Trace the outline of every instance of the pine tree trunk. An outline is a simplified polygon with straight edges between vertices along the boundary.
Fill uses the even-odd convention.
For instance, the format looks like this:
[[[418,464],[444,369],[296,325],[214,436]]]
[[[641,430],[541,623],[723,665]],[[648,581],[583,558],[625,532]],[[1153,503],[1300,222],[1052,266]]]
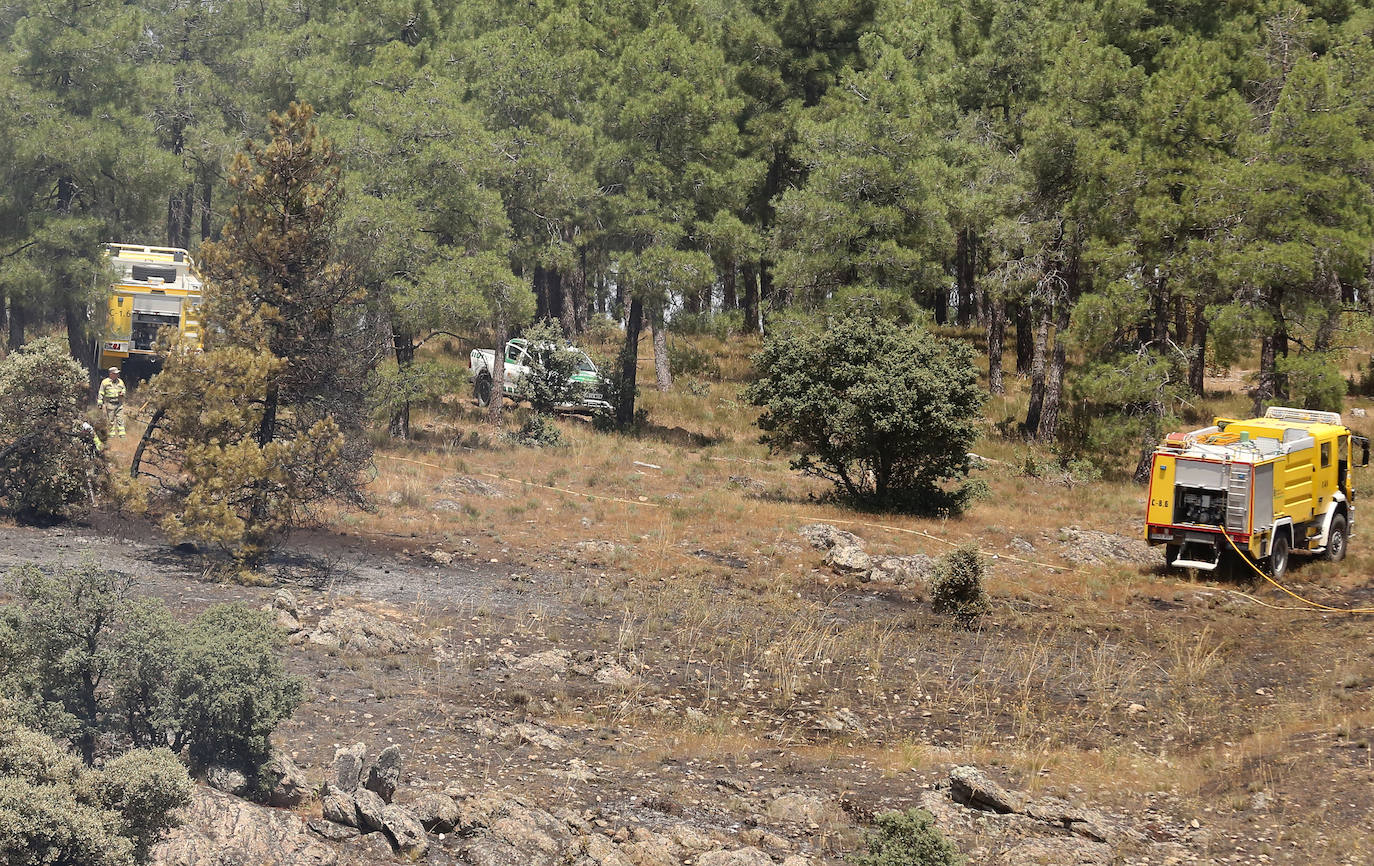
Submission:
[[[1156,277],[1154,284],[1154,289],[1152,298],[1153,308],[1151,338],[1157,348],[1162,352],[1169,339],[1170,311],[1169,297],[1164,277]]]
[[[1041,442],[1052,442],[1056,439],[1061,407],[1066,366],[1066,343],[1069,320],[1069,305],[1067,299],[1061,298],[1056,304],[1057,309],[1055,318],[1054,347],[1046,383],[1042,409],[1036,436]]]
[[[570,339],[576,335],[577,331],[576,313],[577,303],[573,291],[573,280],[564,275],[559,270],[550,270],[551,280],[553,286],[559,295],[559,317],[564,336]]]
[[[488,406],[488,418],[491,424],[500,424],[505,400],[505,355],[508,336],[508,327],[504,314],[499,316],[494,323],[494,333],[495,341],[491,396]]]
[[[1277,320],[1274,336],[1275,368],[1273,379],[1274,383],[1274,395],[1277,400],[1287,402],[1290,396],[1288,376],[1278,368],[1279,361],[1287,358],[1289,353],[1289,344],[1285,321],[1280,316]]]
[[[975,310],[973,266],[974,252],[974,242],[971,230],[963,229],[957,234],[956,242],[957,323],[961,327],[968,327],[973,320]]]
[[[551,311],[551,307],[548,289],[548,283],[545,270],[542,266],[537,265],[534,269],[532,277],[532,283],[535,294],[536,304],[535,317],[537,321],[553,317]]]
[[[1198,300],[1194,307],[1190,341],[1191,352],[1189,361],[1188,384],[1190,392],[1197,396],[1203,396],[1205,388],[1206,352],[1208,325],[1205,316],[1205,304]]]
[[[988,326],[989,386],[990,393],[999,394],[1005,393],[1002,366],[1003,347],[1006,327],[1006,303],[999,299],[990,304],[991,309]]]
[[[1050,308],[1046,307],[1040,312],[1038,324],[1035,330],[1033,352],[1030,367],[1031,388],[1027,416],[1022,428],[1025,434],[1033,437],[1037,435],[1040,427],[1046,388],[1046,359],[1051,313]]]
[[[1014,305],[1016,330],[1016,372],[1020,375],[1027,375],[1032,368],[1034,350],[1033,339],[1033,327],[1032,323],[1030,305],[1022,301]]]
[[[26,338],[27,310],[17,297],[11,296],[8,323],[8,350],[12,352],[24,346]]]
[[[213,186],[206,177],[201,180],[201,197],[200,201],[201,213],[200,239],[202,243],[212,239],[212,204]]]
[[[1188,323],[1188,309],[1186,301],[1182,297],[1176,296],[1172,299],[1173,339],[1178,346],[1188,345],[1189,330]]]
[[[774,301],[774,284],[770,264],[763,260],[760,264],[759,277],[759,334],[766,334],[766,322],[767,314]]]
[[[636,296],[631,298],[626,324],[625,343],[621,353],[621,377],[619,398],[616,413],[617,425],[622,429],[627,429],[634,423],[638,343],[643,317],[643,302]]]
[[[753,264],[745,261],[740,268],[740,277],[744,285],[744,333],[762,333],[759,306],[759,293],[757,273]]]
[[[1273,333],[1262,335],[1257,387],[1252,391],[1253,401],[1253,414],[1258,417],[1262,414],[1266,406],[1272,403],[1276,394],[1275,377],[1276,346]]]
[[[573,302],[574,316],[573,320],[574,330],[573,334],[578,335],[584,333],[588,324],[588,312],[589,308],[588,293],[588,275],[586,246],[579,247],[579,265],[577,278],[574,284],[574,293]]]
[[[650,324],[654,355],[657,390],[662,393],[670,392],[672,385],[672,379],[666,343],[666,335],[661,313],[656,313],[651,318]]]
[[[726,258],[722,264],[721,271],[722,293],[722,310],[727,312],[736,309],[737,305],[736,286],[736,264],[734,258]]]
[[[169,247],[189,248],[195,198],[194,184],[189,184],[180,191],[170,196],[168,200],[167,233]]]
[[[398,371],[401,376],[405,375],[413,362],[415,351],[413,336],[409,333],[393,329],[392,340]],[[404,440],[410,440],[410,416],[411,404],[407,398],[393,413],[389,422],[389,435]]]
[[[943,326],[948,323],[949,317],[949,292],[947,286],[938,286],[935,291],[932,301],[933,307],[933,315],[935,324]]]
[[[95,347],[89,326],[86,310],[73,299],[68,298],[63,310],[70,354],[86,369],[93,385],[97,384],[100,377],[96,367],[98,360],[95,356]]]

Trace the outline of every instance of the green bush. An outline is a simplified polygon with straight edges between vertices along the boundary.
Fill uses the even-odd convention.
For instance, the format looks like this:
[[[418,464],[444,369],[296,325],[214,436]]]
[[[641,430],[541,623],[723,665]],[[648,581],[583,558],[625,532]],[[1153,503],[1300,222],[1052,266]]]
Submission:
[[[198,767],[225,763],[255,778],[270,755],[269,735],[302,701],[303,685],[285,671],[278,653],[283,637],[268,614],[238,604],[212,607],[183,627],[159,600],[131,598],[132,581],[89,564],[52,576],[28,565],[11,574],[10,583],[18,604],[0,608],[0,693],[12,700],[14,713],[23,723],[77,746],[86,764],[123,746],[169,746]]]
[[[0,512],[42,518],[62,517],[88,501],[103,478],[105,462],[95,447],[94,434],[81,418],[81,404],[87,392],[87,376],[81,366],[71,358],[63,341],[50,337],[36,340],[0,361]]]
[[[968,624],[987,611],[988,603],[983,584],[986,566],[976,547],[969,545],[964,545],[943,556],[937,563],[929,587],[933,610],[937,613],[945,614],[962,623]]]
[[[531,447],[557,446],[563,443],[561,431],[551,418],[545,415],[536,413],[527,418],[521,427],[516,437],[518,443]]]
[[[542,321],[526,329],[521,336],[528,341],[529,358],[526,371],[522,376],[516,388],[516,399],[528,401],[537,414],[550,414],[560,406],[580,403],[590,388],[589,384],[573,380],[582,362],[582,353],[570,349],[563,335],[561,326],[557,320]]]
[[[718,362],[714,354],[696,347],[684,340],[671,340],[668,345],[668,358],[670,371],[674,377],[685,376],[694,376],[702,378],[721,379],[722,375]]]
[[[953,845],[943,838],[935,827],[930,813],[924,810],[910,809],[904,812],[893,811],[878,815],[875,820],[877,830],[868,837],[868,852],[852,855],[847,859],[856,866],[963,866],[966,862]]]
[[[774,331],[754,359],[759,378],[744,392],[752,402],[765,408],[757,422],[772,450],[797,452],[791,465],[804,473],[832,480],[839,494],[862,504],[929,513],[954,513],[965,507],[973,490],[965,484],[969,467],[968,452],[977,437],[979,414],[987,395],[979,386],[971,349],[962,342],[941,339],[916,326],[904,327],[865,310],[854,310],[817,328],[796,324]]]
[[[1287,377],[1289,390],[1295,402],[1302,408],[1338,412],[1342,411],[1347,385],[1335,359],[1330,353],[1296,353],[1277,359],[1277,371]]]
[[[16,721],[14,707],[0,700],[0,860],[13,866],[38,866],[42,864],[72,864],[76,866],[136,866],[147,861],[148,852],[166,830],[176,825],[174,810],[188,802],[192,785],[184,767],[166,750],[132,751],[112,760],[100,771],[87,768],[46,735],[27,729]]]

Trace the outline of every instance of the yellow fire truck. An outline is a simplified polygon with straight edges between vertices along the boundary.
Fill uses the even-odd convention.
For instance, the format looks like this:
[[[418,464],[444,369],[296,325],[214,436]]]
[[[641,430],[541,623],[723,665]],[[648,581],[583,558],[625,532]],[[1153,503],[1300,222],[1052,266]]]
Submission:
[[[1243,420],[1216,418],[1213,425],[1190,433],[1170,433],[1153,455],[1145,535],[1151,545],[1166,545],[1167,560],[1174,567],[1213,571],[1233,546],[1277,577],[1287,570],[1290,550],[1320,555],[1331,561],[1343,560],[1354,525],[1353,467],[1369,464],[1369,439],[1353,434],[1336,413],[1271,406],[1263,417]],[[1356,463],[1354,449],[1361,451]]]
[[[199,312],[202,284],[193,261],[185,249],[129,244],[108,244],[105,251],[114,277],[108,304],[107,318],[100,342],[101,368],[122,365],[126,359],[142,357],[152,362],[156,352],[155,344],[159,328],[170,327],[177,329],[185,342],[198,347],[201,343]]]

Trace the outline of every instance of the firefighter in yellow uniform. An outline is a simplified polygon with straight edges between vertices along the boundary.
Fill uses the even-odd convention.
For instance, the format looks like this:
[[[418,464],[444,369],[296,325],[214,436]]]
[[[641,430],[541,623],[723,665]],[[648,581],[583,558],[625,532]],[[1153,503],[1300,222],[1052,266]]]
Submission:
[[[126,435],[123,411],[123,404],[127,388],[120,378],[119,367],[110,367],[107,379],[103,380],[98,391],[97,405],[105,409],[109,435],[122,437]]]

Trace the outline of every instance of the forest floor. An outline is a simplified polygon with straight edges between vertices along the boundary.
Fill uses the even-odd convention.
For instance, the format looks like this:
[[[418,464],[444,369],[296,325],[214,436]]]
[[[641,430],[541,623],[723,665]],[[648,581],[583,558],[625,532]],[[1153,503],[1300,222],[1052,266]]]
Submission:
[[[332,515],[326,528],[295,535],[254,587],[217,580],[211,560],[172,548],[148,520],[98,513],[82,523],[53,527],[0,526],[0,573],[26,561],[54,567],[86,556],[141,577],[140,586],[185,613],[228,599],[268,605],[282,586],[296,594],[302,628],[287,647],[290,667],[307,680],[309,697],[278,737],[309,775],[323,782],[338,746],[400,744],[407,761],[402,798],[430,790],[501,790],[598,814],[611,829],[685,821],[826,863],[857,849],[873,814],[914,805],[957,765],[973,764],[1012,788],[1097,810],[1165,847],[1110,862],[1374,863],[1374,654],[1369,617],[1315,612],[1242,574],[1217,582],[1166,572],[1158,553],[1139,542],[1145,491],[1123,480],[1086,480],[1025,468],[1048,456],[996,430],[1019,410],[1016,395],[994,402],[978,452],[993,495],[959,520],[859,514],[824,499],[824,489],[757,445],[730,368],[716,378],[668,395],[646,395],[651,425],[637,437],[609,437],[572,418],[560,422],[568,444],[536,451],[506,443],[463,398],[416,416],[416,441],[402,447],[379,442],[373,512]],[[798,530],[818,522],[856,533],[872,556],[938,555],[972,542],[989,558],[992,610],[970,629],[933,614],[919,581],[895,582],[836,573]],[[1297,561],[1287,581],[1300,594],[1339,608],[1374,604],[1374,552],[1359,533],[1344,564]],[[342,608],[363,611],[408,636],[384,652],[313,641],[323,617]],[[999,862],[997,830],[981,826],[955,837],[974,863]],[[788,809],[800,793],[826,808]]]

